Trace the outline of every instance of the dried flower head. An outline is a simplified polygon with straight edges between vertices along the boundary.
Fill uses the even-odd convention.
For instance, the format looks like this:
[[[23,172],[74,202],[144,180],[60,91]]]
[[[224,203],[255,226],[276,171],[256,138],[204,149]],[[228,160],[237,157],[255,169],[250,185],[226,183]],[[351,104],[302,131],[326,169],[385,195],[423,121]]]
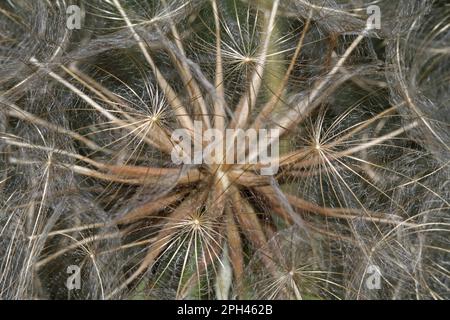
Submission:
[[[450,6],[443,1],[376,1],[382,20],[379,29],[370,24],[372,1],[272,0],[152,0],[36,1],[10,0],[0,3],[0,297],[7,299],[42,298],[95,299],[249,299],[449,299],[449,136],[448,99]],[[202,155],[206,147],[211,161],[174,162],[174,152],[182,144]],[[233,147],[223,143],[212,152],[208,148],[217,136],[226,137]],[[270,136],[253,142],[244,132],[270,132]],[[71,270],[79,269],[77,291],[67,281]],[[268,151],[277,170],[264,175]],[[80,19],[81,28],[70,28],[68,19]],[[173,140],[179,129],[186,133],[183,139]],[[242,154],[246,162],[237,161]]]

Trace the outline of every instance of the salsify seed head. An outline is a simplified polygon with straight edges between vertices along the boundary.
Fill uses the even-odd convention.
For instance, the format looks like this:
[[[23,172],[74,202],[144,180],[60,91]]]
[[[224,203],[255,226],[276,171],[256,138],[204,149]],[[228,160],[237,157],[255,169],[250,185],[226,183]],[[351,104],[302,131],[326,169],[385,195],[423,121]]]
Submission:
[[[150,1],[120,0],[76,0],[38,1],[6,0],[0,7],[0,298],[8,299],[449,299],[449,131],[448,106],[449,46],[448,27],[450,8],[445,1],[373,1],[271,0],[172,0]]]

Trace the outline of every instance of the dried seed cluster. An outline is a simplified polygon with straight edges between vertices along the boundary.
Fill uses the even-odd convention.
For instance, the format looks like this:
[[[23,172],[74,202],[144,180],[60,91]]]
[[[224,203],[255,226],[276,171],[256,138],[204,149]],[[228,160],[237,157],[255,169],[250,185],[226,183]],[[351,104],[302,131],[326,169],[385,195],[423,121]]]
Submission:
[[[97,299],[444,299],[449,298],[449,144],[449,38],[450,8],[445,1],[420,0],[376,1],[381,13],[380,30],[368,26],[370,1],[274,0],[172,0],[150,1],[126,0],[73,0],[37,1],[9,0],[0,3],[0,297],[6,299],[42,298]],[[255,153],[266,151],[278,140],[277,173],[262,175],[263,162],[229,163],[223,159],[237,151],[225,148],[214,163],[175,164],[172,160],[172,133],[179,128],[193,134],[197,122],[207,131],[278,129]],[[68,269],[74,266],[80,271],[79,288],[67,287]],[[205,138],[191,143],[209,144]],[[246,155],[257,160],[258,153]]]

